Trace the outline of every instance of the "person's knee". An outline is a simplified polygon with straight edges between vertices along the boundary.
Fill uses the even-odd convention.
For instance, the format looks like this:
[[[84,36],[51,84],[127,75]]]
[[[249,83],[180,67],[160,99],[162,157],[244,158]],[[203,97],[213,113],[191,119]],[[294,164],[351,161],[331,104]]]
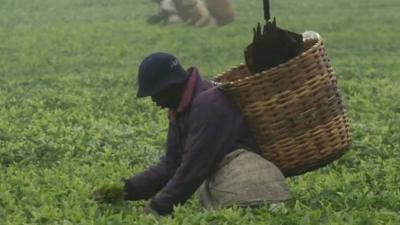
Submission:
[[[211,16],[209,11],[202,0],[174,0],[175,5],[177,9],[178,14],[183,20],[186,24],[191,25],[202,27],[209,25],[211,20]]]
[[[234,9],[230,1],[231,0],[206,0],[206,4],[208,9],[210,13],[214,18],[218,26],[222,26],[233,22],[234,21],[235,13]]]

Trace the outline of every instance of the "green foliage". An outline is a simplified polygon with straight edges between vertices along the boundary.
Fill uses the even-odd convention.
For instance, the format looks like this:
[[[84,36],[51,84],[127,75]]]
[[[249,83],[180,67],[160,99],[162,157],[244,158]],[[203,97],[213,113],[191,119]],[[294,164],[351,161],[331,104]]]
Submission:
[[[103,184],[112,183],[137,173],[156,162],[163,151],[167,125],[166,112],[158,109],[148,100],[135,99],[137,67],[143,57],[154,51],[167,51],[177,55],[186,67],[196,65],[205,76],[211,77],[243,61],[243,49],[252,39],[252,29],[262,18],[261,1],[233,0],[238,15],[234,24],[220,28],[210,27],[202,29],[183,26],[149,26],[144,20],[155,11],[155,6],[149,0],[39,0],[0,0],[0,224],[85,224],[136,224],[140,225],[153,224],[303,224],[400,224],[400,140],[400,56],[399,40],[400,2],[396,0],[346,0],[328,1],[306,0],[271,1],[272,15],[277,17],[278,25],[293,31],[316,30],[323,37],[336,72],[351,122],[353,134],[353,147],[344,157],[323,169],[287,180],[295,199],[286,204],[286,210],[270,212],[267,208],[251,209],[233,208],[216,211],[204,211],[195,198],[177,208],[174,216],[158,219],[141,213],[147,202],[116,204],[99,204],[91,198],[91,193]]]

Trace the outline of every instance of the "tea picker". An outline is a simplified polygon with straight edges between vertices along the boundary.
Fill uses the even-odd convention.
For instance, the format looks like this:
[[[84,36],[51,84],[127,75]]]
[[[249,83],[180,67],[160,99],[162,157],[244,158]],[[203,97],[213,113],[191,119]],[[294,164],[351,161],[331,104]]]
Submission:
[[[236,205],[244,207],[280,203],[292,198],[285,182],[285,176],[299,175],[326,165],[340,157],[348,148],[351,142],[349,126],[335,76],[322,42],[316,33],[307,36],[294,33],[277,27],[276,20],[269,21],[269,1],[264,1],[266,24],[261,30],[261,24],[255,29],[253,42],[245,49],[246,64],[242,64],[229,70],[210,81],[201,76],[195,66],[185,71],[177,58],[169,53],[154,53],[145,58],[139,68],[139,84],[138,97],[151,97],[152,101],[158,105],[169,109],[169,123],[166,152],[159,163],[125,180],[121,186],[106,186],[95,191],[92,198],[100,202],[112,202],[117,199],[136,201],[150,199],[145,211],[161,215],[172,214],[175,206],[183,204],[194,194],[198,196],[203,207],[210,209],[216,209]]]
[[[169,53],[153,53],[146,57],[140,65],[139,70],[139,84],[138,97],[150,97],[155,104],[163,108],[168,108],[169,125],[165,153],[158,163],[137,174],[123,180],[123,184],[119,186],[108,185],[101,187],[93,193],[93,200],[104,203],[119,203],[118,199],[130,201],[150,200],[145,211],[150,211],[160,215],[168,215],[173,213],[175,206],[183,204],[193,195],[197,195],[203,207],[210,209],[216,209],[235,205],[244,206],[254,206],[269,202],[273,203],[287,200],[291,198],[282,173],[275,165],[260,156],[260,150],[254,137],[247,126],[237,105],[209,80],[201,76],[198,70],[194,67],[184,70],[177,58]]]

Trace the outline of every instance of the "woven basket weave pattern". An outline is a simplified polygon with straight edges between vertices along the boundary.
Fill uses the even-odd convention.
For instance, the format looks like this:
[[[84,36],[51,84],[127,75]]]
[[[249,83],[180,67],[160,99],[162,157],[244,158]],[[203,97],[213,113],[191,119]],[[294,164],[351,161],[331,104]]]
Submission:
[[[233,98],[240,108],[248,124],[252,130],[262,151],[263,156],[277,165],[286,176],[298,175],[323,166],[339,158],[349,147],[351,143],[351,134],[337,83],[336,78],[322,42],[307,43],[311,47],[297,57],[284,64],[252,76],[244,63],[218,76],[215,81],[225,83],[222,88],[227,95]]]

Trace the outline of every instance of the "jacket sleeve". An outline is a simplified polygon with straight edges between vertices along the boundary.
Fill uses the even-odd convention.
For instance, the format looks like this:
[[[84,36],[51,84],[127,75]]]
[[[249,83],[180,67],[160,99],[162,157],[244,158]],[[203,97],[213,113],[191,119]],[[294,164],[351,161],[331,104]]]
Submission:
[[[211,173],[216,165],[224,156],[230,146],[233,146],[233,140],[235,140],[236,132],[234,118],[236,116],[234,112],[225,106],[221,106],[214,100],[199,96],[192,104],[192,109],[189,118],[189,131],[182,158],[182,162],[173,177],[161,191],[154,197],[150,203],[150,207],[161,215],[172,214],[173,207],[186,202],[202,183]]]
[[[168,133],[167,142],[167,151],[165,155],[161,158],[158,164],[149,168],[143,172],[130,178],[125,180],[125,185],[124,187],[126,195],[125,194],[125,199],[134,201],[148,199],[152,197],[164,187],[167,183],[173,176],[181,161],[178,153],[178,147],[175,136],[176,134],[174,130],[173,125],[170,124]]]

